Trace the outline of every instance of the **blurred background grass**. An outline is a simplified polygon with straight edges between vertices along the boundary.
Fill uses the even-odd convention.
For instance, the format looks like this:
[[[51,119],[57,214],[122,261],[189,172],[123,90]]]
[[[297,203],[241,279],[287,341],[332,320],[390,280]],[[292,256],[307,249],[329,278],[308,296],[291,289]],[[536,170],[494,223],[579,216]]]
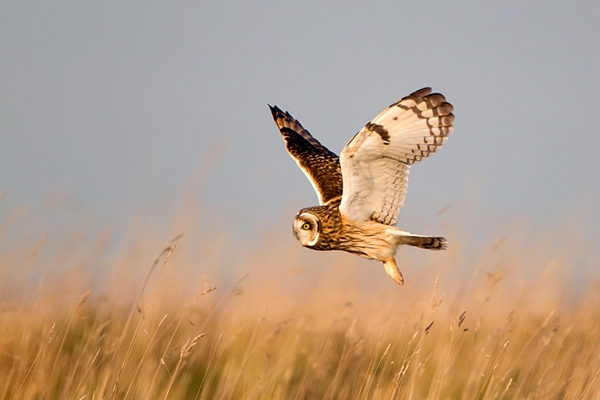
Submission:
[[[597,122],[592,105],[597,104],[600,3],[492,2],[349,2],[343,6],[324,2],[234,2],[145,3],[108,2],[0,2],[0,125],[0,399],[283,398],[505,398],[595,398],[598,391],[597,332],[600,201]],[[326,146],[337,153],[357,130],[386,105],[425,85],[443,92],[456,108],[456,132],[443,150],[411,172],[410,193],[399,226],[415,233],[447,236],[451,249],[438,253],[406,248],[396,254],[407,285],[394,286],[379,264],[341,253],[319,253],[301,248],[290,232],[295,211],[316,201],[312,189],[285,151],[267,110],[267,102],[291,111]]]
[[[294,239],[269,226],[257,227],[252,248],[236,247],[235,235],[218,226],[218,213],[196,213],[183,204],[169,229],[151,230],[151,217],[132,219],[126,238],[118,243],[109,230],[87,229],[85,221],[33,238],[27,227],[33,217],[22,210],[4,212],[2,226],[0,336],[0,398],[122,399],[353,398],[417,399],[426,398],[593,398],[599,389],[600,287],[597,272],[598,263],[583,232],[566,235],[566,226],[532,237],[526,221],[510,224],[507,233],[477,250],[469,249],[470,235],[461,228],[460,215],[446,210],[432,219],[430,229],[449,237],[450,250],[438,253],[402,247],[397,258],[406,278],[405,286],[395,286],[378,263],[343,253],[322,253],[302,249]]]

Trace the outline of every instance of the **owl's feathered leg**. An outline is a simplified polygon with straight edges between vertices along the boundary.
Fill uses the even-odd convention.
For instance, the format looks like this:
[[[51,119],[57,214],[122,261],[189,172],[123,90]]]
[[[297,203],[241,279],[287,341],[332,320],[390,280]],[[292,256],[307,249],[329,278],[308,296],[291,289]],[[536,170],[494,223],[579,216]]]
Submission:
[[[387,273],[397,284],[402,285],[403,285],[404,282],[402,274],[399,270],[397,266],[394,258],[389,259],[383,262],[384,266],[385,269]]]

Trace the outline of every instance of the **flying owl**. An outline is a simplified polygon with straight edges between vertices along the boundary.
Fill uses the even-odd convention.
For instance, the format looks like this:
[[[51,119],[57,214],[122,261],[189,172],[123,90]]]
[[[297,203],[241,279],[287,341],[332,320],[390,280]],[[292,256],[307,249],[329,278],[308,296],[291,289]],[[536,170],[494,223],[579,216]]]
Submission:
[[[310,180],[317,194],[320,205],[299,210],[293,225],[294,234],[303,246],[316,250],[340,250],[383,262],[387,274],[398,284],[404,284],[403,277],[395,262],[394,255],[399,245],[407,245],[433,250],[443,250],[448,246],[445,238],[416,235],[399,229],[395,225],[406,198],[410,166],[437,151],[445,142],[453,129],[453,107],[441,93],[431,93],[431,88],[423,88],[392,104],[368,123],[346,144],[339,157],[320,143],[289,114],[274,106],[269,106],[276,124],[286,144],[287,151]]]

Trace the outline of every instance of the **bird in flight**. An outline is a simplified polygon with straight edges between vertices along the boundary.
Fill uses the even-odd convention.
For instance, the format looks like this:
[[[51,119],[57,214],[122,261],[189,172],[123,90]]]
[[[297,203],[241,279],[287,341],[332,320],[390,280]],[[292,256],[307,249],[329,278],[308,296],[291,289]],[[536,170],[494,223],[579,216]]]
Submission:
[[[442,94],[432,93],[431,88],[423,88],[395,102],[370,121],[346,144],[339,157],[320,143],[289,114],[274,106],[269,106],[274,120],[286,144],[287,151],[312,183],[319,200],[319,205],[302,209],[296,215],[293,226],[294,234],[304,247],[316,250],[341,250],[382,262],[387,273],[396,283],[403,284],[404,280],[394,258],[398,246],[407,245],[433,250],[446,250],[447,244],[446,238],[417,235],[398,229],[395,224],[406,199],[410,166],[440,149],[453,129],[453,107]]]

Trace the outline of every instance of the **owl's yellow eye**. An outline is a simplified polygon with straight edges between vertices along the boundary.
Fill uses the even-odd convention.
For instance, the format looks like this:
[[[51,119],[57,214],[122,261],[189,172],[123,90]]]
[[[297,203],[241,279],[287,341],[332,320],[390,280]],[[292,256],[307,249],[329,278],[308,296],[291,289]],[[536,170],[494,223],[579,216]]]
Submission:
[[[305,230],[309,230],[311,226],[310,225],[309,223],[305,223],[302,225],[302,229]]]

